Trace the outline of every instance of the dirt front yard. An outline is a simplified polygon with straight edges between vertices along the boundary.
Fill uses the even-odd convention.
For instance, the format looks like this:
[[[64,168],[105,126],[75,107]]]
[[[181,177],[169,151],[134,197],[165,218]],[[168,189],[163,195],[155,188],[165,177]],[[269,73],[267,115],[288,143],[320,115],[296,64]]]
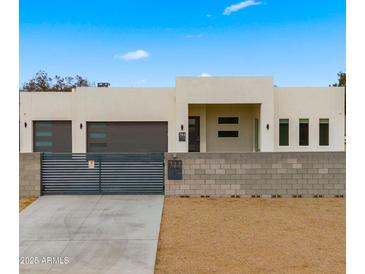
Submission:
[[[194,198],[166,198],[164,206],[156,264],[156,273],[308,273],[345,273],[345,199],[339,199],[318,198],[264,199],[222,198],[216,199]]]
[[[20,198],[19,201],[19,212],[26,208],[28,206],[38,198],[39,197],[29,197],[25,198]]]

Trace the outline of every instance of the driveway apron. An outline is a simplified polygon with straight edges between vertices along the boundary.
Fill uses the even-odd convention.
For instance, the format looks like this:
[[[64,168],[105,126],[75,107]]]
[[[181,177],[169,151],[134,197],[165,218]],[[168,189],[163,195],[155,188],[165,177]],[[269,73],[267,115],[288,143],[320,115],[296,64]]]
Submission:
[[[76,273],[81,274],[104,273],[108,274],[121,273],[153,273],[156,256],[163,203],[163,195],[96,195],[94,196],[42,196],[31,205],[20,213],[20,273]]]

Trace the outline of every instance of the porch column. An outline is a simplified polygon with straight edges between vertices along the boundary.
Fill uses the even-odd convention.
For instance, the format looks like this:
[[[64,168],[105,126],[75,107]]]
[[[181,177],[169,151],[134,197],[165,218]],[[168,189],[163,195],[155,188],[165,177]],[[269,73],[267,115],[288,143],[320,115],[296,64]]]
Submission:
[[[184,103],[180,101],[180,103],[177,99],[176,108],[176,152],[188,152],[188,132],[189,128],[188,123],[188,105],[185,101]],[[186,141],[179,141],[179,132],[185,132],[186,134]],[[181,130],[181,125],[183,125],[183,130]]]

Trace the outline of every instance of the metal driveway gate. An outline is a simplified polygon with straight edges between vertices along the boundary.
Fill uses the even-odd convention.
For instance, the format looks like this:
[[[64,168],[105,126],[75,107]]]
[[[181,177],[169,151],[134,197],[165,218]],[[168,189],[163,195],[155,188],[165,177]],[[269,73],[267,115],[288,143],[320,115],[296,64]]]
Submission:
[[[123,154],[112,154],[72,153],[41,153],[41,183],[42,195],[57,194],[164,194],[164,157],[163,153],[145,153]]]

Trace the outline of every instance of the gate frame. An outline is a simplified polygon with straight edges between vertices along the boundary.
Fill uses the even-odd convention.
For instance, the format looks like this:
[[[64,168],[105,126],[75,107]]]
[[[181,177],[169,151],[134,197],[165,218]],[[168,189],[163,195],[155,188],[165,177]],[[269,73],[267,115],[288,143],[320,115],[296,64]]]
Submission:
[[[53,194],[56,195],[165,195],[165,153],[151,152],[153,153],[138,153],[140,152],[134,153],[61,153],[45,152],[41,152],[40,155],[40,196],[49,195],[54,195],[52,194],[44,194],[43,175],[43,163],[46,155],[55,155],[60,154],[73,156],[74,155],[85,155],[89,159],[89,155],[96,156],[99,165],[98,170],[99,176],[99,188],[98,193],[76,194]],[[101,166],[103,155],[107,156],[108,155],[140,155],[147,155],[158,154],[161,156],[160,160],[162,164],[162,189],[161,194],[136,194],[104,193],[102,192],[101,171],[102,171]]]

